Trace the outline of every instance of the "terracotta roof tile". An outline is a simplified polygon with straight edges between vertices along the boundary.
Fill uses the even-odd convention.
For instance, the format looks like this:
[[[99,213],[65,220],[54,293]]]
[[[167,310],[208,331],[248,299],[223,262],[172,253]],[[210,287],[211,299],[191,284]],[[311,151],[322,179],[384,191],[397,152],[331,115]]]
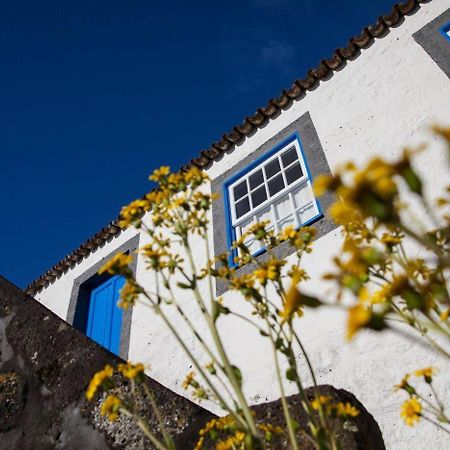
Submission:
[[[359,35],[351,38],[345,47],[337,48],[330,57],[322,60],[318,66],[309,70],[306,77],[295,81],[289,89],[283,91],[279,97],[270,100],[266,106],[258,109],[253,115],[246,118],[241,125],[237,125],[228,133],[224,134],[220,140],[212,144],[210,148],[200,152],[198,157],[192,159],[187,165],[183,166],[181,170],[188,170],[191,165],[204,169],[224,152],[231,150],[247,136],[271,118],[277,115],[281,109],[286,108],[294,99],[298,99],[302,94],[304,90],[312,89],[318,81],[326,79],[330,72],[338,69],[347,60],[351,60],[359,55],[359,50],[369,47],[375,38],[382,37],[389,28],[401,24],[404,16],[415,12],[420,7],[420,3],[426,3],[432,0],[408,0],[402,3],[395,4],[390,13],[378,18],[376,24],[364,28]],[[28,285],[25,289],[27,293],[34,295],[53,282],[56,278],[79,262],[97,248],[103,245],[114,236],[121,232],[116,219],[107,226],[40,277]]]

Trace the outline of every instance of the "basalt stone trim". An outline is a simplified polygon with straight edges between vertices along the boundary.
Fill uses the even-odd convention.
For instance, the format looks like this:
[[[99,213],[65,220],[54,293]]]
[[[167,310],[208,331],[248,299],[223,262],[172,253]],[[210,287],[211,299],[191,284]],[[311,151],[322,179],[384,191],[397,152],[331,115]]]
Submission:
[[[375,39],[384,37],[388,32],[390,28],[398,26],[403,22],[405,16],[415,13],[420,7],[420,3],[427,3],[432,0],[408,0],[394,5],[390,13],[379,17],[375,24],[363,28],[360,35],[352,37],[346,46],[336,49],[329,58],[322,59],[318,66],[308,70],[305,78],[296,80],[290,88],[283,90],[279,97],[270,100],[266,106],[258,109],[254,114],[245,118],[242,123],[234,126],[230,132],[223,135],[221,139],[212,143],[208,149],[201,150],[198,155],[180,169],[187,171],[191,167],[206,168],[219,159],[224,152],[230,152],[249,135],[253,133],[270,119],[276,117],[282,109],[289,108],[293,100],[298,100],[308,91],[316,88],[320,82],[324,82],[328,80],[333,72],[345,68],[346,61],[350,61],[360,56],[360,50],[370,47]],[[66,272],[93,251],[119,234],[118,219],[115,219],[92,238],[87,241],[26,287],[26,292],[33,296],[41,291],[54,281],[57,277]]]
[[[115,365],[123,361],[75,329],[28,295],[0,276],[0,394],[8,395],[4,402],[0,399],[0,448],[25,450],[82,449],[97,450],[133,448],[138,449],[149,449],[153,448],[133,422],[119,420],[116,424],[105,423],[104,418],[99,416],[101,395],[93,402],[87,402],[85,398],[86,387],[95,372],[102,369],[106,364]],[[186,399],[174,393],[146,376],[146,381],[153,393],[179,449],[193,448],[200,429],[213,415]],[[155,419],[151,414],[146,416],[151,425],[155,423]],[[124,385],[120,389],[130,389]]]
[[[226,171],[211,181],[211,192],[217,195],[217,201],[213,202],[212,209],[212,224],[214,231],[213,239],[215,256],[229,252],[227,237],[227,231],[226,217],[228,213],[225,209],[225,204],[223,196],[223,184],[236,173],[245,168],[255,160],[275,147],[282,141],[295,133],[299,136],[306,163],[311,174],[312,179],[319,174],[331,174],[327,160],[309,112],[307,112],[287,126],[248,156]],[[332,193],[327,193],[318,200],[322,211],[325,215],[317,220],[312,226],[317,230],[317,239],[334,230],[337,226],[326,213],[333,201]],[[274,248],[273,252],[277,258],[283,259],[295,252],[295,248],[286,241]],[[223,280],[216,280],[216,295],[221,295],[228,290],[228,283]],[[256,267],[256,263],[250,263],[236,270],[238,274],[251,273]],[[266,252],[256,257],[261,264],[268,260],[270,255]]]
[[[440,29],[448,23],[450,22],[450,8],[447,10],[417,32],[413,34],[413,37],[418,44],[425,50],[432,59],[450,79],[450,41],[441,33]]]
[[[88,269],[74,280],[68,309],[67,322],[73,326],[79,302],[88,301],[89,290],[84,290],[83,285],[96,275],[102,266],[117,253],[129,253],[133,255],[133,260],[130,265],[130,269],[134,276],[136,275],[137,261],[137,255],[132,253],[139,247],[140,234],[137,234],[119,247],[115,249],[109,254]],[[133,307],[123,310],[123,314],[121,330],[120,345],[120,357],[126,360],[128,356],[132,314]]]

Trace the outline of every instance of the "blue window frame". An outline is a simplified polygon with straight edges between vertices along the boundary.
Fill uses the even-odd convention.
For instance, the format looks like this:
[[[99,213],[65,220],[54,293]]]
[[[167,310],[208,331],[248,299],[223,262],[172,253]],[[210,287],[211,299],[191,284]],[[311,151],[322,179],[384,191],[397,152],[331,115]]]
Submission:
[[[124,277],[117,275],[112,277],[95,275],[84,284],[80,296],[74,321],[74,325],[81,331],[96,342],[117,355],[120,355],[120,344],[122,327],[123,311],[117,305],[119,298],[120,290],[123,286],[125,281]]]
[[[440,31],[441,33],[446,39],[450,41],[450,22],[447,23],[447,24],[440,28]]]
[[[253,223],[269,220],[268,230],[274,229],[277,233],[289,225],[298,228],[312,223],[322,217],[320,206],[313,193],[311,175],[302,149],[299,135],[295,133],[226,181],[223,186],[226,212],[228,248],[231,248],[232,242],[240,238]],[[249,237],[245,242],[254,256],[266,251],[262,243]],[[233,264],[235,253],[230,256],[230,264]]]

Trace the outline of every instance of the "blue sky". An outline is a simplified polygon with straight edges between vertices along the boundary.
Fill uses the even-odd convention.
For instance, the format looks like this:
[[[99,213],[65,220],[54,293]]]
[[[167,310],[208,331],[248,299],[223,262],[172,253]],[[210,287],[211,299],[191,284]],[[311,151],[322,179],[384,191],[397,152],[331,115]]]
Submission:
[[[393,0],[304,0],[174,1],[142,0],[12,1],[0,0],[0,197],[2,208],[0,224],[1,248],[0,273],[22,288],[116,217],[121,206],[148,190],[147,174],[162,164],[177,168],[285,88],[354,35],[392,8]]]

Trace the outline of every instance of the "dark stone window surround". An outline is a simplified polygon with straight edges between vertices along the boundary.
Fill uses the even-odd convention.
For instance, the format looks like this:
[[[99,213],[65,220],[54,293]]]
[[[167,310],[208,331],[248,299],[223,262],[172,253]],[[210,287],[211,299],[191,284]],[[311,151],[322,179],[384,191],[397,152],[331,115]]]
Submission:
[[[226,218],[228,213],[225,209],[225,204],[223,196],[223,185],[227,180],[250,164],[256,159],[268,152],[292,134],[297,133],[300,139],[305,159],[309,169],[312,181],[317,174],[331,174],[329,166],[309,112],[308,111],[267,141],[251,154],[244,158],[233,167],[211,181],[211,191],[219,196],[213,203],[212,216],[214,248],[215,256],[229,251],[227,240],[227,223]],[[325,215],[317,220],[312,226],[316,229],[318,238],[334,230],[337,226],[332,220]],[[286,242],[273,249],[278,258],[284,259],[296,250]],[[329,193],[320,198],[320,208],[325,214],[333,200],[333,196]],[[227,284],[221,280],[216,283],[216,294],[221,295],[228,290]],[[254,269],[254,264],[250,264],[238,269],[238,273],[247,273]],[[262,263],[268,259],[268,253],[265,252],[256,257]]]
[[[450,8],[437,17],[414,34],[413,37],[417,43],[421,46],[448,77],[450,78],[450,42],[447,37],[442,34],[442,27],[443,27],[450,22]]]
[[[96,263],[84,272],[74,280],[70,300],[68,312],[66,321],[72,325],[74,323],[77,304],[80,298],[80,288],[82,284],[86,282],[91,278],[95,276],[102,265],[116,254],[120,252],[129,253],[138,248],[139,244],[140,234],[137,234]],[[123,314],[121,330],[120,345],[120,357],[126,360],[128,355],[131,328],[132,308],[123,309]],[[134,275],[136,275],[137,261],[137,255],[134,255],[132,263],[130,267]]]

